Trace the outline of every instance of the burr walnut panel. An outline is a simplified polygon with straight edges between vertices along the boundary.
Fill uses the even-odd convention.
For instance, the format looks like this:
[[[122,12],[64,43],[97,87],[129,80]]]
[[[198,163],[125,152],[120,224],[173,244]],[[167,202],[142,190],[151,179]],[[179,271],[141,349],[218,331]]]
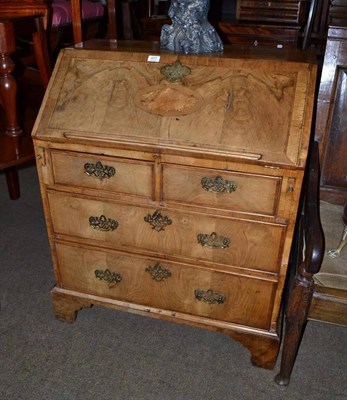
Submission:
[[[90,188],[105,191],[110,191],[148,197],[152,196],[153,167],[151,163],[114,158],[85,154],[52,151],[53,172],[54,182],[59,184]]]
[[[235,70],[228,68],[194,68],[189,76],[185,77],[183,82],[172,84],[166,83],[157,65],[129,62],[90,60],[77,59],[71,61],[49,127],[54,128],[84,132],[88,131],[112,134],[116,133],[122,136],[143,137],[157,139],[189,142],[212,146],[219,145],[227,148],[246,149],[262,154],[271,145],[271,151],[282,153],[285,146],[283,139],[287,138],[291,120],[292,103],[294,98],[296,77],[293,73],[288,76],[256,70]],[[145,89],[153,86],[158,92],[158,85],[162,82],[163,93],[168,90],[176,91],[181,86],[183,90],[188,88],[203,98],[200,109],[187,115],[161,116],[154,112],[146,111],[136,106],[134,99]],[[210,79],[205,80],[207,71]]]
[[[215,319],[228,321],[244,325],[267,329],[269,324],[269,315],[272,305],[272,300],[275,284],[274,282],[237,276],[205,269],[169,262],[165,260],[137,257],[105,251],[97,251],[84,248],[78,248],[59,243],[56,245],[61,279],[61,284],[63,288],[149,306],[203,316]],[[167,271],[166,277],[159,276],[158,281],[148,272],[157,265],[158,270]]]
[[[65,50],[58,62],[59,69],[54,82],[46,115],[41,119],[40,135],[57,135],[70,137],[71,132],[85,138],[101,136],[104,140],[111,139],[123,144],[140,143],[169,148],[192,150],[204,153],[213,151],[224,153],[233,152],[251,154],[254,159],[290,165],[298,165],[303,156],[300,152],[302,137],[308,128],[305,123],[308,91],[313,94],[311,86],[312,67],[304,63],[270,62],[263,60],[216,58],[194,58],[182,55],[163,55],[158,63],[148,62],[145,54],[121,52],[100,52],[100,57],[95,59],[82,50]],[[163,67],[173,68],[176,64],[190,71],[174,83],[170,82],[163,72]]]
[[[58,234],[72,236],[91,240],[96,244],[103,242],[110,246],[129,251],[137,249],[144,251],[159,252],[170,255],[178,255],[198,260],[204,260],[216,263],[272,272],[278,272],[281,264],[281,253],[285,232],[285,226],[281,225],[233,218],[224,218],[195,213],[179,212],[172,210],[162,210],[156,215],[156,209],[134,206],[59,194],[50,192],[49,199],[54,231]],[[92,228],[90,221],[90,217],[101,218],[108,220],[115,221],[108,231]],[[144,218],[158,222],[155,227]],[[167,223],[160,224],[160,217],[167,219]]]
[[[235,211],[272,215],[276,214],[281,184],[281,177],[276,177],[264,176],[246,173],[231,172],[223,170],[200,169],[169,165],[163,165],[163,200],[188,204],[207,206]]]

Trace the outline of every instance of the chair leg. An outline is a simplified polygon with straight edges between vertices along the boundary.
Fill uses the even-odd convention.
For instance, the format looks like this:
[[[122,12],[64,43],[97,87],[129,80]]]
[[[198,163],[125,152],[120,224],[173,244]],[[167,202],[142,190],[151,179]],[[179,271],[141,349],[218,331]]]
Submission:
[[[115,0],[107,0],[108,18],[108,38],[112,40],[117,39],[116,20],[116,4]]]
[[[304,331],[311,302],[313,293],[314,283],[312,276],[304,276],[297,272],[289,296],[286,313],[285,324],[285,329],[283,346],[280,371],[275,378],[275,382],[279,385],[286,386],[289,384],[291,375],[301,339]]]
[[[73,32],[74,44],[77,44],[83,41],[82,26],[82,17],[81,0],[71,0],[72,23]]]
[[[39,69],[42,82],[45,88],[47,88],[50,77],[52,71],[48,48],[47,41],[46,31],[44,30],[43,21],[41,17],[35,19],[36,25],[36,32],[33,33],[33,42],[38,68]]]
[[[11,200],[16,200],[20,197],[20,193],[19,178],[17,169],[14,167],[4,169],[6,178],[9,196]]]

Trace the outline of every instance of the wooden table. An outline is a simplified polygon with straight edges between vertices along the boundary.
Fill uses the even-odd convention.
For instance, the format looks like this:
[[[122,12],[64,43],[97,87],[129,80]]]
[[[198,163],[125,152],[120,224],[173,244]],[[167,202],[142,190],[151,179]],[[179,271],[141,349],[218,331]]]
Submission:
[[[14,28],[13,24],[15,20],[26,18],[34,18],[36,30],[33,34],[33,42],[38,66],[43,84],[46,87],[50,78],[51,70],[47,47],[45,32],[48,22],[50,10],[50,0],[42,0],[8,1],[0,0],[0,99],[6,115],[6,123],[5,132],[0,132],[0,169],[5,171],[9,194],[11,199],[18,199],[20,196],[18,173],[16,167],[32,159],[34,155],[31,138],[23,132],[18,122],[18,116],[16,104],[17,94],[17,84],[16,80],[12,74],[14,69],[15,65],[11,58],[11,54],[16,50]]]

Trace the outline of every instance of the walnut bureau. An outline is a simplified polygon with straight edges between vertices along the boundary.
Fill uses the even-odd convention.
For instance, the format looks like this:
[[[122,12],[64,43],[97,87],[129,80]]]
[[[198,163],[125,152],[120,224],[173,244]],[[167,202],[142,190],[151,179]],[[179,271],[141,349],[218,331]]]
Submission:
[[[78,310],[96,305],[188,324],[227,333],[250,350],[253,364],[267,368],[274,368],[279,347],[281,302],[309,143],[317,66],[303,53],[278,51],[265,53],[256,49],[228,48],[222,55],[178,55],[160,51],[156,43],[120,43],[110,49],[77,48],[64,50],[58,60],[33,131],[33,136],[56,282],[52,292],[54,311],[58,319],[74,322]]]

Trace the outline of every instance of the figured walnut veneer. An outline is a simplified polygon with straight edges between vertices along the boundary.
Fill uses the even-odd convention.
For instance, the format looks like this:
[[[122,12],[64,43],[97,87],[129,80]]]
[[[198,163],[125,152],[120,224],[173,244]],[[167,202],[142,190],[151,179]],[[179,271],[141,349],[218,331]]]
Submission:
[[[33,133],[56,281],[52,294],[56,317],[73,323],[78,309],[96,305],[166,319],[227,333],[251,350],[253,364],[272,369],[276,360],[279,344],[279,317],[281,300],[306,160],[310,131],[316,68],[312,63],[291,53],[268,54],[230,51],[218,56],[188,56],[163,53],[153,44],[131,44],[131,49],[121,42],[111,51],[86,49],[64,50],[60,56]],[[181,64],[186,72],[171,83],[163,71]],[[148,55],[160,55],[158,62],[147,62]]]

